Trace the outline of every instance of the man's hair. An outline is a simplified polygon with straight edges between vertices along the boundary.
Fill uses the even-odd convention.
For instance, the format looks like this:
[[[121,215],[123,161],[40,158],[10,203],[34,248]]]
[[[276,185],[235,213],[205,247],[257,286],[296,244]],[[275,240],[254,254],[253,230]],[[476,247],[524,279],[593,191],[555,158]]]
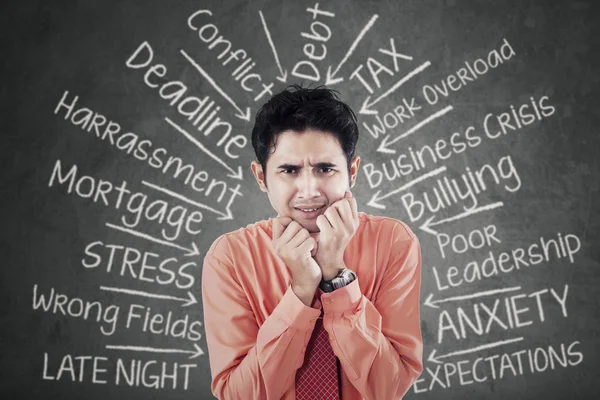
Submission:
[[[350,107],[339,99],[337,91],[320,86],[314,88],[304,87],[294,84],[287,87],[281,92],[272,96],[270,100],[261,107],[257,113],[251,139],[257,160],[263,168],[265,184],[266,186],[266,166],[270,153],[269,148],[275,149],[278,135],[287,130],[292,130],[300,133],[308,129],[320,130],[332,134],[339,142],[347,161],[347,168],[350,175],[350,167],[359,135],[356,116]]]

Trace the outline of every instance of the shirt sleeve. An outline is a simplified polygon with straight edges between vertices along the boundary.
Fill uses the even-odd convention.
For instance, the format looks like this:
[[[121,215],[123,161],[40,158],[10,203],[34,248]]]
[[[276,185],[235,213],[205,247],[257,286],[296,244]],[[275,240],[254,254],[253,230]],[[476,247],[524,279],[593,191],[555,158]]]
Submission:
[[[296,371],[302,364],[304,357],[304,349],[310,338],[317,318],[321,313],[320,309],[306,306],[296,295],[289,286],[286,292],[271,314],[260,327],[251,308],[247,296],[238,280],[233,267],[217,257],[217,253],[208,252],[204,259],[202,274],[202,297],[205,331],[212,379],[211,388],[213,395],[220,399],[233,400],[261,399],[280,400],[295,378]]]
[[[401,399],[416,380],[423,370],[422,358],[423,348],[420,324],[419,302],[420,296],[421,268],[422,263],[420,245],[416,236],[407,228],[410,237],[396,238],[391,243],[392,253],[381,284],[373,303],[361,293],[358,278],[346,286],[329,293],[322,294],[320,298],[324,311],[324,326],[329,335],[332,347],[350,381],[366,400],[393,399]],[[399,223],[393,230],[404,229]]]

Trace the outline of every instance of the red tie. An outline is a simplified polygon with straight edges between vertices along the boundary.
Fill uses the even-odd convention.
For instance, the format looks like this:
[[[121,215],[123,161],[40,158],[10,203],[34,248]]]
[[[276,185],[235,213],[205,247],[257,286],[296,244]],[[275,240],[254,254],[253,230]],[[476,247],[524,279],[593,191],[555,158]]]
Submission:
[[[317,320],[313,332],[306,349],[304,364],[297,370],[296,377],[296,400],[339,400],[338,366],[337,359],[329,342],[329,337],[327,332],[323,326],[323,311]]]

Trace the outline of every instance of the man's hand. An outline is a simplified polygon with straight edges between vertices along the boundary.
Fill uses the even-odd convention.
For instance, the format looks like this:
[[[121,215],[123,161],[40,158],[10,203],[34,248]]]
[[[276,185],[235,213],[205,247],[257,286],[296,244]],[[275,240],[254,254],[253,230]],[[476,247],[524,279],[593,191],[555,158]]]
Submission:
[[[322,277],[322,272],[315,260],[311,257],[311,252],[316,245],[316,240],[310,236],[309,232],[296,221],[293,221],[291,217],[284,216],[274,219],[273,226],[272,244],[276,253],[282,260],[290,270],[292,277],[292,287],[294,291],[303,302],[309,306],[312,300],[315,291]]]
[[[343,258],[344,252],[349,242],[354,235],[359,225],[359,221],[356,200],[348,189],[343,198],[334,203],[326,210],[324,214],[318,216],[316,221],[317,225],[320,229],[319,240],[317,252],[314,258],[321,269],[323,279],[328,280],[336,276],[341,269],[345,267]]]

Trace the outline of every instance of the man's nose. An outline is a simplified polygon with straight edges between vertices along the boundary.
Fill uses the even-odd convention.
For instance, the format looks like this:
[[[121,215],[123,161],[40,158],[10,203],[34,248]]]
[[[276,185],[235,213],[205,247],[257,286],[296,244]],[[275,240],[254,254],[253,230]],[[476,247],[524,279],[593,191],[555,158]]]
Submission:
[[[319,180],[317,176],[310,172],[306,172],[301,175],[301,177],[297,180],[298,184],[298,191],[301,196],[307,198],[318,196],[320,195],[319,188]]]

